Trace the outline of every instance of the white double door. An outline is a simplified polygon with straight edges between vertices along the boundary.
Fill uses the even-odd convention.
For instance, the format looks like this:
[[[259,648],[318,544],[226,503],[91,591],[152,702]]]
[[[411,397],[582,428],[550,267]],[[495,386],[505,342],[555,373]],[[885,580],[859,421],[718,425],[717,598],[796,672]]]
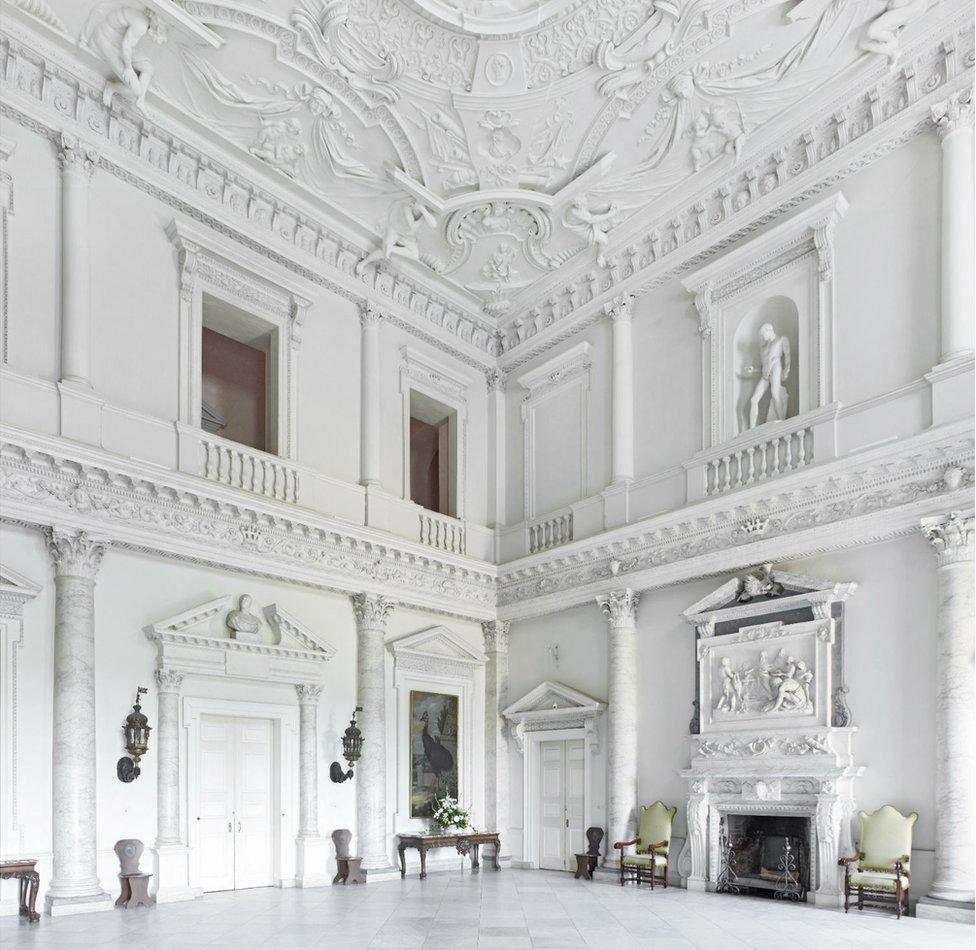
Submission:
[[[272,722],[264,719],[203,716],[201,722],[199,805],[199,884],[206,892],[267,886],[273,883],[275,846],[274,733]]]
[[[540,808],[541,813],[540,868],[565,871],[575,868],[575,854],[584,851],[584,743],[582,739],[541,742]]]

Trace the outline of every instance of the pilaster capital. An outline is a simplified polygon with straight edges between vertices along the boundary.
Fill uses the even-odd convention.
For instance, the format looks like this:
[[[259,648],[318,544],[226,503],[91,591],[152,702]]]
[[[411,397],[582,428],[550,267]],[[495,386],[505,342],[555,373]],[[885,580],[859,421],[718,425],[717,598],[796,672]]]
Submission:
[[[62,133],[59,138],[57,145],[59,164],[63,173],[73,172],[82,174],[90,178],[99,162],[99,157],[94,148],[70,134]]]
[[[379,326],[386,316],[373,304],[369,302],[366,302],[360,306],[360,317],[361,325],[363,329],[374,326]]]
[[[496,652],[507,653],[509,646],[510,621],[492,620],[494,621],[482,621],[485,651],[489,653]]]
[[[53,527],[43,529],[48,550],[54,564],[56,577],[73,576],[86,578],[92,580],[96,577],[106,546],[106,542],[90,538],[85,531],[72,531]]]
[[[932,546],[939,567],[957,563],[972,563],[974,559],[974,513],[951,512],[947,515],[923,519],[921,523],[923,534]]]
[[[489,369],[485,371],[486,387],[488,393],[503,391],[504,387],[505,376],[499,369]]]
[[[320,685],[308,683],[300,683],[295,686],[300,705],[316,705],[321,697],[324,688]]]
[[[396,601],[383,596],[364,593],[351,594],[351,598],[358,628],[362,630],[385,630],[386,622],[389,616],[398,605]]]
[[[182,687],[184,675],[176,670],[168,669],[157,669],[154,674],[158,693],[179,693]]]
[[[609,621],[611,626],[633,626],[636,622],[637,610],[640,594],[629,587],[618,591],[611,591],[601,597],[597,596],[596,601]]]
[[[618,295],[604,305],[604,311],[609,318],[613,323],[630,321],[632,317],[632,312],[631,307],[633,299],[632,295]]]
[[[947,99],[930,107],[932,120],[938,132],[943,139],[960,128],[967,127],[972,129],[974,125],[974,105],[971,89],[955,93]]]

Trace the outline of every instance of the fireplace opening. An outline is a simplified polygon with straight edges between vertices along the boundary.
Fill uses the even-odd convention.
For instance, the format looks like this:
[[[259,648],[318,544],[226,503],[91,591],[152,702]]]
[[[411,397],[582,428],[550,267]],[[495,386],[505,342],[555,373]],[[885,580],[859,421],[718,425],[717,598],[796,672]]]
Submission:
[[[716,885],[716,892],[737,894],[748,893],[781,899],[805,902],[810,886],[809,817],[727,814],[722,817],[720,828],[720,869]]]

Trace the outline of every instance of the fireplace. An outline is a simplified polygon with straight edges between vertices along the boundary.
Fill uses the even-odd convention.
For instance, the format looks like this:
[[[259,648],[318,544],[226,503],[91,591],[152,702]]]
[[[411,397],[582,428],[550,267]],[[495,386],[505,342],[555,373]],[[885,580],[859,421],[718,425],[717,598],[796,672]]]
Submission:
[[[796,901],[805,901],[811,882],[811,830],[809,817],[782,815],[731,814],[722,816],[720,831],[721,866],[716,886],[716,892],[733,893],[751,893]]]

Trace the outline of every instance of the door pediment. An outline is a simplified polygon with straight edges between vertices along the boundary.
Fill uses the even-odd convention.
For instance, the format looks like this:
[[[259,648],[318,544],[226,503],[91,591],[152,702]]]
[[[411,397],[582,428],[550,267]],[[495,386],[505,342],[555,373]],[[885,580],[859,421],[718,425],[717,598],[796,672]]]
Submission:
[[[559,682],[545,681],[507,708],[501,713],[511,725],[517,748],[521,753],[525,733],[544,730],[584,728],[591,740],[591,750],[596,751],[596,721],[606,707],[605,703]]]

